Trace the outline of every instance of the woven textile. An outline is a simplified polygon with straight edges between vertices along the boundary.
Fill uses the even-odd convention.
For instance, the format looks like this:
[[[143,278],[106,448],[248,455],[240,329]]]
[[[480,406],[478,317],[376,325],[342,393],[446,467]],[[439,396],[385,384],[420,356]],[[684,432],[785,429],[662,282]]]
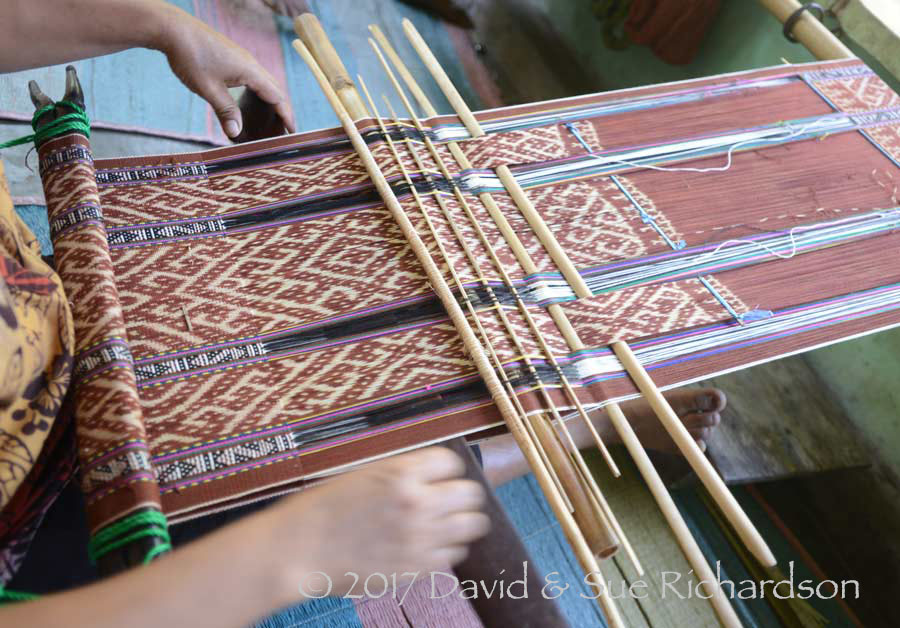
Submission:
[[[469,318],[528,411],[541,410],[541,387],[564,409],[573,404],[560,390],[560,371],[574,384],[579,400],[594,407],[638,393],[607,345],[614,339],[627,339],[659,385],[671,386],[900,323],[900,267],[889,252],[898,244],[897,154],[900,149],[900,100],[858,60],[776,68],[682,83],[493,110],[476,114],[488,135],[471,141],[455,116],[426,120],[426,136],[437,145],[438,160],[411,124],[390,125],[389,142],[373,119],[356,123],[451,288],[461,282]],[[85,138],[68,136],[42,147],[41,160],[61,274],[76,313],[79,450],[94,527],[139,506],[157,503],[174,520],[292,489],[307,478],[406,448],[496,426],[501,420],[419,266],[341,131],[331,129],[194,154],[92,161]],[[495,168],[506,164],[562,251],[554,251],[504,189]],[[594,296],[577,299],[564,271],[570,262]],[[570,346],[558,326],[560,308],[583,346]],[[445,144],[456,139],[472,166],[460,167]]]

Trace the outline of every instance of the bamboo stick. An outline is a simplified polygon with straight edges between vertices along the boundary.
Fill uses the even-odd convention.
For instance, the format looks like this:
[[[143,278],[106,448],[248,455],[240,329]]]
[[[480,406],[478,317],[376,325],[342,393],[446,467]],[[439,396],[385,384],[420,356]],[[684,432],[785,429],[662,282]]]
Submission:
[[[353,120],[357,120],[369,117],[367,110],[361,99],[351,78],[315,15],[311,13],[304,13],[294,18],[294,28],[296,33],[321,67],[331,86],[337,94],[342,104]]]
[[[593,296],[591,291],[566,253],[518,183],[508,166],[502,165],[496,168],[496,172],[501,182],[543,245],[578,298],[587,298]]]
[[[818,59],[823,60],[855,58],[854,54],[836,36],[808,11],[805,11],[795,23],[791,34]],[[793,13],[801,8],[801,4],[796,0],[760,0],[761,4],[771,12],[783,24]]]
[[[619,539],[616,534],[616,530],[594,495],[584,489],[584,481],[579,469],[562,444],[554,434],[547,418],[542,415],[530,415],[529,419],[533,430],[549,457],[567,493],[571,499],[574,510],[573,515],[589,546],[597,557],[603,559],[611,557],[618,549]]]
[[[723,625],[729,628],[742,626],[727,597],[717,583],[716,577],[702,553],[659,475],[620,408],[617,404],[609,404],[606,409],[612,423],[633,459],[694,572],[699,578],[713,608]]]
[[[637,358],[625,341],[617,341],[611,344],[613,350],[683,455],[722,511],[746,546],[764,566],[770,567],[776,565],[776,560],[770,549],[704,454]]]
[[[402,23],[405,34],[446,97],[468,131],[471,137],[476,138],[484,135],[484,131],[439,63],[415,27],[408,19],[404,19]]]
[[[425,94],[419,86],[385,35],[377,25],[372,24],[368,27],[376,41],[392,64],[422,110],[426,118],[438,116],[437,112]]]

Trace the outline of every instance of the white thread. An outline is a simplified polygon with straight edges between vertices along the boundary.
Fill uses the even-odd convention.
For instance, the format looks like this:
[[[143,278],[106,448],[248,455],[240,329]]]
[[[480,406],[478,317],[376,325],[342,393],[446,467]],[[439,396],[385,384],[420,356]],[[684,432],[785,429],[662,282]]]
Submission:
[[[822,229],[835,226],[849,222],[858,222],[860,217],[852,217],[829,222],[810,225],[798,225],[789,230],[788,234],[791,244],[791,252],[788,254],[781,253],[764,244],[750,240],[735,239],[727,240],[721,243],[712,251],[701,255],[696,258],[697,261],[714,256],[724,247],[731,245],[749,244],[764,250],[772,255],[782,259],[789,259],[793,257],[797,254],[798,245],[795,236],[795,232],[800,231],[809,231]],[[873,214],[881,218],[888,218],[893,216],[897,218],[894,224],[894,228],[900,228],[900,210],[895,210],[897,209],[884,212],[878,212]]]
[[[605,162],[619,163],[635,167],[666,172],[694,172],[698,173],[721,172],[729,170],[732,165],[734,151],[745,145],[756,143],[768,143],[785,141],[803,134],[823,123],[834,124],[834,119],[820,119],[791,132],[791,124],[786,124],[786,134],[767,138],[754,138],[735,143],[728,149],[725,165],[704,168],[686,167],[668,167],[645,164],[609,157],[600,157]],[[708,149],[704,147],[686,151],[679,156],[687,155],[691,153]]]

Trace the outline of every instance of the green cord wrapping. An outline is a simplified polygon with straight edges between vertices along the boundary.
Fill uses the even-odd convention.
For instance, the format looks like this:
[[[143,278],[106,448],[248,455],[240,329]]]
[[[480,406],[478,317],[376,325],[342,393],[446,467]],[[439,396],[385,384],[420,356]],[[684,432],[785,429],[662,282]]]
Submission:
[[[35,133],[16,139],[0,143],[0,149],[2,149],[33,142],[38,146],[48,140],[68,132],[79,131],[90,137],[90,123],[85,111],[82,107],[70,101],[59,101],[58,103],[46,105],[35,111],[31,123]],[[65,114],[39,129],[37,125],[39,118],[53,109],[57,105],[63,105],[71,109],[71,113]]]
[[[122,547],[138,539],[148,537],[155,537],[161,539],[162,543],[152,548],[144,558],[143,563],[147,564],[160,554],[172,550],[171,543],[168,533],[166,516],[155,510],[150,510],[130,515],[102,529],[91,538],[88,549],[91,560],[95,562],[104,555]]]
[[[37,598],[38,596],[34,594],[12,591],[10,591],[0,587],[0,606],[11,603],[33,600]]]
[[[164,541],[149,550],[143,560],[143,564],[149,564],[155,557],[172,549],[171,543],[167,530],[167,518],[159,511],[152,510],[133,514],[104,528],[91,538],[88,550],[91,560],[95,562],[101,557],[109,552],[124,546],[137,539],[151,536],[159,538]],[[0,605],[37,599],[38,595],[28,593],[6,590],[0,585]]]

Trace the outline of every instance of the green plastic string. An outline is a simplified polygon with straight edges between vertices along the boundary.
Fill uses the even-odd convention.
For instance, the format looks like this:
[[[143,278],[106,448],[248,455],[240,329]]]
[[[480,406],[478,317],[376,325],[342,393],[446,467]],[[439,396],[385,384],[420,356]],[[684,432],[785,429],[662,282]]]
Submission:
[[[90,138],[90,123],[85,111],[82,107],[70,101],[59,101],[58,103],[46,105],[35,111],[31,123],[34,133],[20,138],[0,143],[0,149],[2,149],[33,142],[38,146],[52,138],[69,132],[80,131]],[[41,128],[37,128],[38,120],[45,114],[54,109],[56,105],[62,105],[72,110],[72,111],[59,117]]]
[[[163,527],[167,526],[167,521],[164,515],[160,512],[156,510],[146,510],[129,515],[120,520],[115,522],[100,530],[93,536],[92,543],[101,544],[105,543],[131,530],[135,527],[142,525],[157,525]]]
[[[151,510],[133,514],[102,529],[91,540],[89,546],[89,556],[93,562],[109,552],[124,546],[140,538],[155,537],[164,541],[149,550],[143,560],[143,564],[148,564],[157,556],[172,549],[170,539],[167,530],[167,519],[160,511]],[[0,586],[0,606],[7,604],[37,599],[39,596],[34,594],[7,590]]]
[[[7,590],[1,587],[0,588],[0,606],[11,603],[33,600],[38,598],[38,595],[27,593]]]
[[[91,560],[95,562],[104,555],[122,547],[140,538],[155,537],[163,541],[148,551],[143,561],[144,565],[151,562],[155,557],[172,549],[171,543],[167,530],[167,519],[160,511],[150,510],[130,515],[104,528],[92,537],[88,549]]]

